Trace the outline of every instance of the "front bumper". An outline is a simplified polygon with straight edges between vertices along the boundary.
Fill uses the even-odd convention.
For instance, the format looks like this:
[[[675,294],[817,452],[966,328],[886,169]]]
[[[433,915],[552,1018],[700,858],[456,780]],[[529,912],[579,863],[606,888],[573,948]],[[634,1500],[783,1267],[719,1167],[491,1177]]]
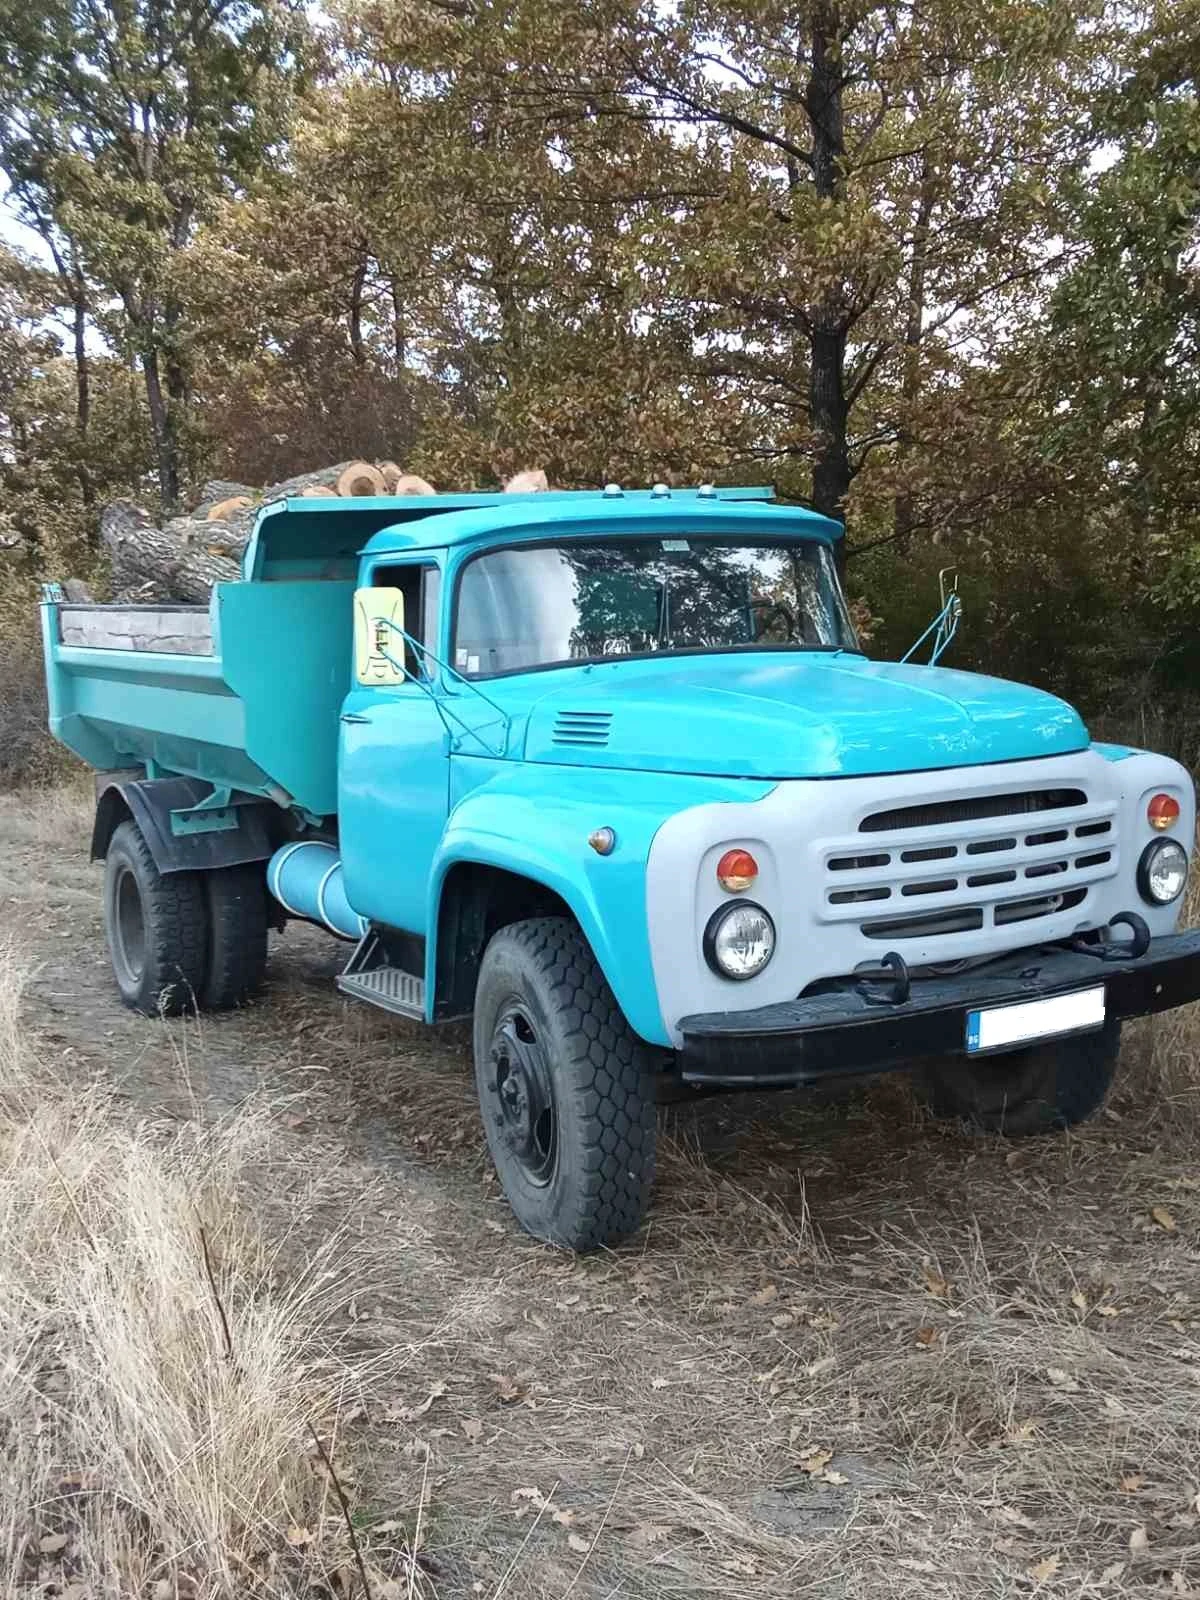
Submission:
[[[681,1077],[689,1083],[736,1088],[800,1085],[827,1078],[884,1072],[926,1057],[965,1054],[969,1011],[1024,1002],[1105,984],[1107,1019],[1115,1020],[1157,1013],[1200,999],[1200,931],[1153,937],[1143,955],[1122,954],[1122,945],[1106,946],[1104,957],[1069,948],[1031,949],[952,976],[915,979],[908,999],[896,1004],[878,995],[878,985],[860,984],[745,1011],[698,1014],[680,1019],[683,1044],[679,1059]]]

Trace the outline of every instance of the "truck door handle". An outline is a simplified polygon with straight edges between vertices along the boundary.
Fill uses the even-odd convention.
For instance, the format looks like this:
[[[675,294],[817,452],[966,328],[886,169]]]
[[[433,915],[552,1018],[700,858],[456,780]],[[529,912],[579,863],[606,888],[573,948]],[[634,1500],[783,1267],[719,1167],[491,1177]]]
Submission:
[[[349,724],[366,724],[371,721],[370,717],[356,713],[343,713],[340,717],[341,722]]]

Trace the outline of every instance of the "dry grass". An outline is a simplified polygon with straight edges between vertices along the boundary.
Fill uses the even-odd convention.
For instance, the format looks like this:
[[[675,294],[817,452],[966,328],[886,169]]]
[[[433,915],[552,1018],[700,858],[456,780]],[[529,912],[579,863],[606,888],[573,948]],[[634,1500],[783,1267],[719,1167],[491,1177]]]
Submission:
[[[663,1113],[661,1179],[649,1226],[622,1249],[575,1261],[518,1234],[485,1161],[462,1033],[417,1030],[337,1000],[329,983],[339,952],[296,930],[273,946],[271,994],[261,1007],[223,1019],[162,1025],[122,1014],[112,999],[80,836],[0,801],[0,832],[13,854],[8,914],[30,926],[43,1060],[73,1079],[121,1089],[52,1088],[19,1039],[14,983],[0,982],[0,1406],[6,1485],[0,1492],[0,1594],[79,1580],[85,1595],[154,1595],[159,1577],[193,1576],[178,1593],[348,1596],[350,1541],[305,1440],[303,1412],[337,1448],[376,1600],[413,1592],[443,1600],[793,1600],[949,1600],[1200,1595],[1200,1018],[1195,1007],[1137,1029],[1110,1109],[1077,1133],[1009,1146],[929,1122],[901,1078],[822,1104],[799,1095],[708,1100]],[[229,1362],[197,1245],[202,1221],[243,1365]],[[35,1545],[67,1532],[63,1556]],[[292,1520],[315,1540],[289,1547]]]
[[[299,1261],[268,1241],[254,1212],[252,1187],[272,1166],[269,1113],[251,1106],[213,1127],[136,1122],[102,1086],[69,1088],[42,1070],[20,1022],[23,965],[10,948],[0,951],[0,1595],[27,1596],[64,1581],[72,1594],[235,1595],[308,1593],[315,1578],[352,1566],[354,1551],[325,1459],[342,1456],[342,1418],[365,1394],[369,1365],[345,1351],[330,1322],[345,1296],[347,1240],[335,1230]]]

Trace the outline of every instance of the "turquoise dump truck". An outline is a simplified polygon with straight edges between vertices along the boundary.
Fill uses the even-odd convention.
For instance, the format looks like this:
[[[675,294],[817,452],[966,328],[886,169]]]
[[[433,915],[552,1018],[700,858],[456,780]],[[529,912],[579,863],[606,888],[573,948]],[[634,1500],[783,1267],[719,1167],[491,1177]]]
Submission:
[[[116,984],[125,1003],[146,1013],[238,1006],[261,989],[270,928],[303,919],[348,942],[342,993],[423,1023],[472,1018],[476,1078],[490,1150],[517,1219],[536,1236],[584,1250],[637,1228],[652,1190],[656,1098],[665,1083],[705,1090],[791,1086],[915,1065],[936,1110],[1017,1135],[1072,1125],[1098,1108],[1113,1076],[1122,1021],[1200,996],[1200,934],[1175,932],[1195,831],[1193,786],[1185,769],[1158,754],[1094,743],[1074,709],[1043,691],[937,666],[870,661],[857,642],[838,579],[839,525],[757,490],[653,491],[286,500],[260,510],[238,582],[218,584],[207,607],[69,605],[52,586],[42,607],[51,730],[98,772],[92,856],[105,862],[104,915]]]

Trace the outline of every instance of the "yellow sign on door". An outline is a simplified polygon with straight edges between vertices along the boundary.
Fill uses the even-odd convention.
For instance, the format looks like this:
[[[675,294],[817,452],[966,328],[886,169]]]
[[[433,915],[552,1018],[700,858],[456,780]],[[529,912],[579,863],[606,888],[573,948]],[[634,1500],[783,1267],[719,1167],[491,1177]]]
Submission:
[[[356,679],[360,684],[381,686],[394,685],[406,681],[406,674],[402,665],[405,653],[404,630],[404,600],[402,590],[392,587],[359,588],[354,595],[354,638]]]

